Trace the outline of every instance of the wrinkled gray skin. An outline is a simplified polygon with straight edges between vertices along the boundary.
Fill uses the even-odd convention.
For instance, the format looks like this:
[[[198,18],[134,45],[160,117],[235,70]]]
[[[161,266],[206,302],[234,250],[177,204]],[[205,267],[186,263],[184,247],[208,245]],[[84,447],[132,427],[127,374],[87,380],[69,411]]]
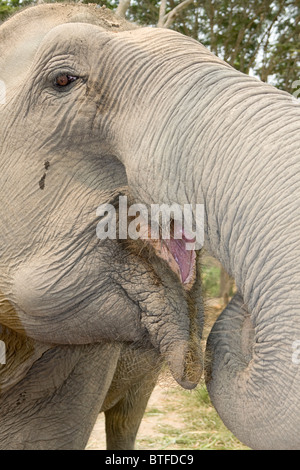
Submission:
[[[145,28],[122,32],[102,31],[97,25],[65,24],[49,30],[44,26],[36,38],[35,28],[29,29],[30,18],[42,11],[48,19],[50,8],[42,6],[24,13],[19,46],[23,50],[5,60],[8,84],[9,105],[16,112],[1,131],[9,136],[13,124],[14,132],[5,153],[6,174],[4,188],[6,213],[2,205],[0,219],[9,248],[2,254],[3,270],[1,284],[26,314],[20,318],[27,332],[48,332],[42,339],[64,340],[64,330],[75,340],[77,328],[69,325],[67,316],[58,335],[57,328],[61,310],[56,305],[50,319],[47,315],[51,291],[39,286],[42,267],[49,264],[49,255],[53,269],[47,271],[51,287],[63,245],[52,256],[53,241],[58,235],[63,244],[68,219],[72,220],[80,202],[69,189],[70,178],[79,182],[81,195],[86,180],[84,168],[99,165],[99,157],[108,159],[115,157],[124,165],[131,195],[136,201],[146,203],[203,203],[205,207],[205,246],[235,279],[239,292],[217,321],[209,337],[206,376],[211,398],[225,424],[246,444],[255,449],[300,449],[300,370],[294,342],[300,339],[300,208],[300,110],[299,103],[287,94],[238,72],[211,54],[199,43],[171,31]],[[79,78],[66,93],[58,93],[52,87],[53,77],[60,71],[70,71]],[[47,159],[52,162],[43,192],[36,189]],[[91,314],[83,337],[97,335],[97,318]],[[89,172],[89,196],[91,183],[97,184],[99,175]],[[36,258],[29,251],[42,243],[43,248]],[[182,291],[177,288],[174,301],[183,304]],[[7,204],[14,215],[15,226],[7,218]],[[43,226],[43,234],[33,231],[32,216],[36,225]],[[63,7],[51,7],[51,11],[63,16]],[[80,233],[86,210],[82,209],[79,219]],[[27,262],[18,265],[15,261],[22,254]],[[93,207],[100,202],[97,196],[87,207]],[[33,159],[32,149],[37,147],[37,141],[42,142]],[[24,276],[32,287],[24,291]],[[69,256],[74,255],[74,245],[68,245]],[[71,155],[73,164],[71,175],[63,169],[70,168]],[[103,321],[101,330],[111,331]],[[22,68],[15,71],[15,63],[22,63]],[[61,223],[54,216],[60,211]],[[46,210],[37,213],[43,204]],[[61,291],[58,280],[55,285]]]
[[[117,206],[118,196],[126,193],[127,178],[123,164],[117,159],[107,136],[110,110],[102,108],[106,99],[98,88],[100,71],[98,57],[102,48],[92,49],[92,34],[106,35],[105,29],[116,31],[134,27],[104,11],[93,7],[63,5],[41,6],[16,15],[0,28],[0,79],[6,84],[6,103],[0,106],[0,139],[1,143],[0,176],[1,199],[0,296],[0,339],[6,344],[7,362],[0,367],[0,449],[81,449],[85,446],[100,409],[106,413],[107,447],[111,449],[131,449],[148,399],[157,378],[163,359],[167,361],[174,377],[183,387],[192,388],[198,382],[201,372],[201,357],[199,344],[194,341],[201,335],[202,315],[199,281],[187,291],[165,262],[145,243],[110,240],[99,240],[96,235],[97,218],[96,209],[102,203],[112,203]],[[83,74],[91,74],[87,81],[75,82],[76,88],[61,90],[53,86],[55,76],[79,66]],[[58,30],[57,24],[71,22]],[[66,26],[66,38],[60,38]]]

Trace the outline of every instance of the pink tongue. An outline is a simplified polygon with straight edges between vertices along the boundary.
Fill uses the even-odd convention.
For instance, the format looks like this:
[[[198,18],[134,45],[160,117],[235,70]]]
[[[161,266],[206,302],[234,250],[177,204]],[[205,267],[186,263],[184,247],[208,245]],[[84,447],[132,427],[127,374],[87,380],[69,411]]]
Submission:
[[[149,240],[156,252],[158,256],[165,260],[174,273],[176,273],[187,290],[193,285],[195,278],[195,261],[196,257],[194,249],[190,250],[186,250],[186,244],[193,244],[196,239],[189,236],[182,230],[179,232],[175,232],[176,240],[172,235],[170,239]]]
[[[178,266],[180,270],[181,280],[184,283],[188,281],[192,273],[195,261],[195,254],[194,250],[186,250],[186,243],[191,243],[195,241],[193,239],[189,239],[185,237],[184,233],[182,233],[182,239],[178,239],[170,238],[170,240],[164,240],[167,246]]]

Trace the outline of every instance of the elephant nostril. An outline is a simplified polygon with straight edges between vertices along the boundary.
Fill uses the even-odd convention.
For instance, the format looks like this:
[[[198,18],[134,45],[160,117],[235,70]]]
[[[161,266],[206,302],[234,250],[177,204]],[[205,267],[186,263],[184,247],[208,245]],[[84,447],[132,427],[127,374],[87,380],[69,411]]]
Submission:
[[[202,375],[203,365],[201,350],[199,345],[190,344],[190,342],[184,341],[179,341],[179,343],[166,354],[166,357],[172,374],[175,380],[185,389],[192,389],[196,387]]]

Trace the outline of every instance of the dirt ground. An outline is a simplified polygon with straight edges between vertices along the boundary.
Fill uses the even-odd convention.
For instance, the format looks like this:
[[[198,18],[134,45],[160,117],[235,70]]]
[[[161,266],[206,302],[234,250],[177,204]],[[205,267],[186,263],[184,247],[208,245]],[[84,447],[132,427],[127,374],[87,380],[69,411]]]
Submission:
[[[161,379],[155,388],[149,400],[147,408],[138,433],[136,444],[136,449],[154,450],[155,442],[159,441],[159,435],[163,438],[164,434],[163,430],[168,426],[179,429],[184,426],[183,416],[184,412],[183,403],[180,403],[179,397],[174,396],[174,390],[181,389],[173,379],[168,376],[167,380]],[[104,417],[103,412],[98,418],[85,450],[106,450],[105,440]],[[175,406],[176,410],[165,413],[165,411],[172,403],[172,409],[174,406],[174,399],[178,401],[177,406]],[[165,449],[178,449],[178,446],[173,446],[171,442]]]

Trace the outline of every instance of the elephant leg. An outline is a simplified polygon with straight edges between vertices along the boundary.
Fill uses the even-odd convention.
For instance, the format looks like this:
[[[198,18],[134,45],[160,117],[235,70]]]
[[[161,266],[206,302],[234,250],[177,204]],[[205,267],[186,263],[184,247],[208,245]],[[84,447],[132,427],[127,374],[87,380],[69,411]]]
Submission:
[[[113,343],[101,343],[93,345],[63,346],[56,347],[46,352],[31,368],[23,379],[0,398],[0,449],[15,449],[52,450],[67,449],[71,450],[84,449],[93,427],[114,375],[120,352],[120,345]]]
[[[134,449],[135,441],[138,430],[146,408],[149,399],[157,380],[158,373],[153,371],[148,373],[143,379],[138,382],[133,384],[126,392],[122,399],[116,403],[113,407],[105,411],[106,438],[108,450],[130,450]]]
[[[105,413],[107,448],[109,450],[133,450],[137,432],[150,396],[155,385],[163,363],[162,358],[156,350],[150,345],[144,345],[143,348],[124,344],[121,350],[120,357],[112,383],[107,395],[101,411]]]

